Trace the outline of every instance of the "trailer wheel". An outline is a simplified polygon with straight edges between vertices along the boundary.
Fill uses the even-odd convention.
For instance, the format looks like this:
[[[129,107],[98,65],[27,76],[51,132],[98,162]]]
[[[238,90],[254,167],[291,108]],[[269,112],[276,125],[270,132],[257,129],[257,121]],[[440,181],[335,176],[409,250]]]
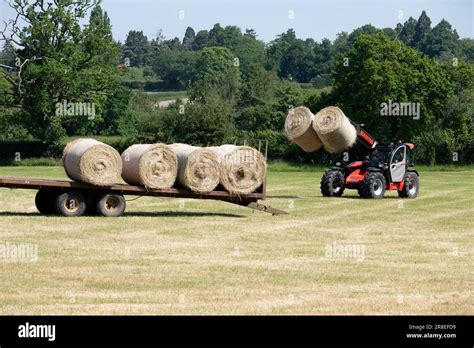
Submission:
[[[35,198],[35,204],[38,211],[43,215],[50,215],[55,213],[55,204],[56,192],[52,191],[43,190],[39,190],[36,195]]]
[[[328,197],[339,197],[343,195],[344,189],[344,177],[343,173],[337,170],[328,170],[323,176],[321,180],[320,187],[322,195]]]
[[[60,215],[68,217],[80,216],[83,215],[86,209],[86,202],[84,197],[82,193],[75,191],[68,191],[58,195],[56,199],[56,210]]]
[[[386,182],[385,178],[382,173],[376,172],[370,172],[365,176],[364,180],[361,185],[359,193],[361,197],[368,198],[380,199],[384,197],[385,192],[386,188]]]
[[[418,194],[419,188],[419,179],[418,175],[414,172],[407,172],[405,175],[405,183],[403,189],[398,191],[398,194],[400,198],[416,198]]]
[[[117,217],[123,214],[125,210],[126,206],[126,202],[124,196],[120,194],[110,193],[106,193],[101,195],[97,201],[97,211],[100,215],[108,217]]]

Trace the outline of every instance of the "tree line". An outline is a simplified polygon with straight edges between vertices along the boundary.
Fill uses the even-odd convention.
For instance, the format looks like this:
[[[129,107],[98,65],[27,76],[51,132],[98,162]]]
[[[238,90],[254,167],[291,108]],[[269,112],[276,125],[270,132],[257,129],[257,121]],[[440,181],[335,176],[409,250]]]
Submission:
[[[143,31],[130,30],[121,49],[122,62],[127,60],[131,67],[148,67],[148,75],[153,74],[164,81],[166,88],[185,89],[196,79],[196,62],[202,49],[208,47],[227,47],[241,62],[240,71],[245,74],[254,63],[275,72],[280,79],[288,79],[303,83],[311,83],[318,87],[330,86],[332,82],[331,77],[334,71],[336,61],[342,53],[346,52],[352,47],[359,36],[363,34],[372,35],[383,33],[392,40],[398,40],[404,44],[420,51],[432,58],[442,61],[448,61],[454,58],[474,62],[474,39],[461,39],[449,22],[443,19],[435,27],[424,10],[417,20],[411,17],[403,24],[399,23],[396,27],[379,29],[369,24],[356,29],[352,33],[340,32],[334,41],[327,39],[318,42],[310,38],[304,40],[297,37],[294,29],[289,29],[267,44],[259,40],[254,29],[247,29],[243,32],[236,26],[223,27],[217,23],[209,30],[201,30],[196,33],[192,27],[187,28],[182,39],[176,37],[168,40],[159,33],[156,38],[149,40]]]
[[[334,41],[299,39],[291,28],[267,44],[261,41],[254,30],[216,24],[212,29],[197,31],[189,27],[182,38],[167,39],[160,34],[150,40],[140,31],[130,31],[124,44],[114,41],[108,14],[91,0],[76,2],[61,0],[54,6],[44,7],[40,1],[14,2],[13,7],[30,24],[11,37],[0,31],[4,46],[0,63],[17,69],[1,69],[0,88],[0,141],[40,141],[46,145],[46,155],[58,153],[66,136],[92,135],[119,136],[122,143],[141,142],[186,142],[198,145],[215,145],[227,142],[269,140],[269,157],[318,162],[329,159],[325,153],[306,154],[288,141],[282,131],[285,117],[291,106],[307,105],[314,111],[328,105],[339,105],[355,122],[361,122],[381,143],[399,140],[416,142],[417,146],[417,160],[428,163],[472,163],[474,145],[472,127],[474,39],[462,39],[445,19],[433,27],[427,14],[423,12],[417,20],[411,18],[393,28],[378,29],[369,24],[348,33],[340,33]],[[189,103],[177,102],[166,108],[159,108],[152,94],[129,88],[127,82],[135,76],[160,82],[161,87],[170,90],[187,90]],[[419,120],[405,115],[385,116],[381,115],[381,105],[389,101],[417,103],[420,107]],[[92,102],[95,106],[95,117],[58,114],[56,108],[64,102]],[[88,24],[80,25],[90,11]]]

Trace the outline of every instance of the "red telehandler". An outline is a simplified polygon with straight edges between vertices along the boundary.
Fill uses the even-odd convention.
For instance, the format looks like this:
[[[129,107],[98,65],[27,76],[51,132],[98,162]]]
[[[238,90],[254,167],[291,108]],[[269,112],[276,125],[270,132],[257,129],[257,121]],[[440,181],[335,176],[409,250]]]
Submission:
[[[384,144],[380,144],[362,128],[364,126],[351,121],[357,132],[357,141],[370,151],[370,155],[361,160],[352,162],[347,164],[342,164],[340,160],[335,166],[324,174],[321,180],[321,192],[323,196],[334,197],[341,197],[345,189],[357,189],[360,197],[379,199],[383,198],[386,190],[397,190],[400,198],[415,198],[419,190],[419,175],[417,171],[413,169],[412,152],[414,145],[410,143]]]

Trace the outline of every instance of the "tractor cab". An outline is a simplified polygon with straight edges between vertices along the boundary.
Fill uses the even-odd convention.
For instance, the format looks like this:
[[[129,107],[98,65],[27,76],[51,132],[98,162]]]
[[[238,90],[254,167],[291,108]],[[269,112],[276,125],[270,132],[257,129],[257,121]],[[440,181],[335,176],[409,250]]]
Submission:
[[[408,169],[411,164],[412,158],[411,154],[412,144],[391,144],[389,145],[378,145],[369,158],[369,167],[375,170],[381,170],[385,175],[388,182],[397,183],[402,182]]]

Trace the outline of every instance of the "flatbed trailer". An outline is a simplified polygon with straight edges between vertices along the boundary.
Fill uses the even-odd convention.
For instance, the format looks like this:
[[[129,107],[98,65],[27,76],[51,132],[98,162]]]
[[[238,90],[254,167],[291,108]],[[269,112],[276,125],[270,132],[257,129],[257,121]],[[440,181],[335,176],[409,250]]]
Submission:
[[[254,193],[242,195],[231,194],[226,191],[214,191],[207,193],[197,193],[187,189],[176,188],[162,189],[148,189],[144,187],[125,184],[116,184],[109,186],[98,186],[66,180],[57,180],[32,178],[0,177],[0,187],[15,189],[23,189],[38,190],[34,201],[39,212],[45,215],[57,214],[65,216],[80,216],[87,213],[91,214],[116,217],[122,215],[125,210],[126,202],[124,195],[161,197],[218,200],[242,206],[272,214],[287,214],[287,212],[264,205],[257,201],[266,199],[266,182]]]

